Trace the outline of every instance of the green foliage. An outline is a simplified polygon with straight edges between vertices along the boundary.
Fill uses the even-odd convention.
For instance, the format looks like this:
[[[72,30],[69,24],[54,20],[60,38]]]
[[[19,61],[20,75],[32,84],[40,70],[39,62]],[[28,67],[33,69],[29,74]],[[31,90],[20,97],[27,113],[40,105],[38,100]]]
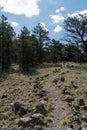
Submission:
[[[49,40],[48,34],[49,32],[44,28],[42,24],[38,23],[38,24],[33,30],[33,35],[37,38],[38,42],[38,62],[41,63],[44,61],[44,53],[45,49],[48,44],[50,39]]]
[[[8,22],[7,18],[3,15],[2,14],[0,21],[0,69],[2,72],[10,69],[10,67],[13,62],[13,64],[15,63],[19,65],[22,71],[29,71],[31,67],[35,67],[35,66],[44,62],[50,62],[57,63],[61,61],[66,61],[83,62],[87,62],[87,37],[86,39],[87,33],[87,17],[82,15],[79,15],[80,18],[76,17],[69,17],[65,20],[64,24],[65,26],[64,27],[67,33],[67,38],[68,44],[64,44],[60,43],[60,41],[54,39],[50,39],[48,35],[49,34],[48,30],[44,28],[44,26],[40,23],[38,23],[36,27],[34,27],[32,34],[31,36],[29,29],[24,26],[20,34],[16,37],[14,30]]]
[[[82,52],[82,56],[84,57],[80,57],[85,60],[83,61],[87,61],[87,57],[86,59],[87,53],[87,15],[86,14],[84,15],[79,14],[78,16],[70,17],[67,18],[64,23],[64,27],[66,31],[66,35],[67,34],[65,39],[67,42],[72,44],[73,46],[73,44]],[[76,56],[78,56],[78,54],[77,52]],[[77,51],[78,53],[78,49]]]
[[[34,129],[37,130],[43,130],[44,129],[43,126],[39,125],[35,125]]]
[[[22,31],[21,29],[21,33],[19,37],[20,41],[20,64],[23,71],[28,71],[29,67],[29,62],[30,64],[29,60],[31,60],[29,58],[30,54],[29,41],[29,31],[26,27],[23,27]]]
[[[56,63],[62,60],[63,56],[63,51],[62,53],[63,49],[62,51],[63,47],[63,45],[58,41],[57,41],[54,39],[52,39],[51,44],[49,47],[49,60],[54,63]]]
[[[68,44],[67,46],[66,44],[65,51],[65,56],[64,54],[66,61],[82,62],[83,58],[82,59],[81,51],[76,45],[72,44]]]
[[[4,70],[8,70],[11,64],[11,60],[12,50],[12,46],[13,38],[15,34],[13,29],[9,23],[8,24],[7,18],[3,15],[2,14],[0,21],[0,56],[1,70],[4,71]]]
[[[38,47],[39,49],[39,45],[38,41],[34,35],[30,36],[29,33],[28,29],[27,29],[25,26],[21,32],[20,37],[19,35],[20,45],[20,64],[23,71],[29,71],[29,67],[33,67],[37,65],[39,61],[38,56],[39,58],[38,54],[39,52]]]
[[[69,122],[69,119],[67,118],[65,118],[61,120],[61,124],[65,126],[67,126]]]
[[[45,116],[45,123],[49,123],[53,121],[53,118],[51,116],[47,116],[46,118]]]

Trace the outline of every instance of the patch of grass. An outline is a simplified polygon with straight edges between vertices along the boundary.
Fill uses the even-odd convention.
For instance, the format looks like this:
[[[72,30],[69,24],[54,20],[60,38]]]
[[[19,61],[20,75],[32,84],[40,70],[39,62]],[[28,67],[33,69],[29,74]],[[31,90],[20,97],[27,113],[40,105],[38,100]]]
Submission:
[[[69,120],[66,116],[66,118],[62,119],[60,123],[65,126],[67,126],[69,122]]]
[[[2,128],[2,130],[4,130],[8,129],[8,126],[7,125],[3,125]]]
[[[34,128],[36,130],[44,130],[44,127],[40,125],[35,125]]]
[[[17,119],[19,118],[15,119],[15,123],[18,124],[19,123],[19,119]]]
[[[19,130],[17,123],[18,125],[19,120],[19,116],[15,115],[12,111],[11,108],[10,103],[20,101],[22,101],[26,103],[31,105],[33,110],[35,109],[35,107],[39,102],[41,100],[37,94],[39,93],[40,89],[49,87],[44,85],[48,81],[51,87],[56,87],[57,92],[58,90],[58,95],[63,101],[64,99],[66,94],[63,94],[63,86],[66,86],[67,91],[71,93],[69,94],[72,95],[75,101],[76,100],[77,101],[82,98],[84,100],[85,104],[85,106],[82,108],[80,108],[79,112],[81,116],[87,114],[87,110],[84,108],[86,105],[87,107],[87,64],[81,64],[67,63],[59,63],[57,64],[46,64],[42,65],[42,68],[36,68],[35,70],[31,70],[31,72],[26,74],[25,73],[21,73],[18,67],[18,66],[13,65],[12,68],[12,70],[8,73],[4,73],[0,74],[0,99],[4,93],[8,95],[8,97],[2,99],[0,110],[0,123],[2,124],[1,129],[4,130],[9,129],[9,127],[14,127],[13,129]],[[55,114],[53,110],[55,109],[54,104],[55,100],[53,98],[55,97],[50,97],[50,94],[48,89],[45,90],[48,90],[47,95],[48,99],[46,109],[47,107],[47,112],[46,116],[44,120],[47,123],[45,124],[52,122],[55,117]],[[60,111],[61,111],[59,117],[60,123],[66,127],[68,125],[69,121],[69,114],[74,114],[74,112],[72,111],[67,111],[69,110],[67,106],[63,104],[59,104],[58,109],[60,106]],[[40,83],[38,88],[34,93],[33,87],[35,78],[39,78]],[[55,78],[58,79],[56,78],[60,79],[61,76],[65,77],[65,82],[61,82],[61,80],[55,84],[51,81]],[[32,129],[37,130],[44,130],[44,126],[39,125],[35,125]],[[73,82],[76,86],[77,84],[77,88],[71,86],[71,82]],[[86,127],[86,126],[82,121],[82,127]],[[31,112],[32,113],[28,113],[28,117],[29,116],[33,113]],[[61,112],[63,112],[64,110],[64,116]],[[63,117],[67,117],[68,118],[63,118]],[[52,93],[55,94],[55,92]],[[53,115],[53,116],[51,115],[52,113]]]
[[[45,122],[46,124],[52,122],[53,121],[53,117],[49,116],[45,117]]]
[[[85,130],[87,130],[87,123],[87,122],[82,122],[81,126],[85,128],[86,128]]]
[[[64,110],[65,110],[65,105],[61,105],[61,109]]]
[[[54,108],[51,102],[48,104],[48,111],[51,112],[55,109]]]
[[[59,91],[58,93],[62,101],[66,100],[65,99],[65,95],[61,93],[63,92],[60,90],[59,89],[60,93]]]
[[[81,71],[87,71],[87,65],[80,65],[82,66],[78,66],[77,69]]]

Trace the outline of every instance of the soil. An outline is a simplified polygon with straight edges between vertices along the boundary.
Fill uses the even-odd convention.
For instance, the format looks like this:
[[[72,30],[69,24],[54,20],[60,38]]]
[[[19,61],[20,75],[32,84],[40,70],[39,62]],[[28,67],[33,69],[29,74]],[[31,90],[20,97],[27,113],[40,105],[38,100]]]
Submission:
[[[61,92],[60,86],[64,85],[68,85],[72,82],[74,82],[78,87],[77,91],[72,90],[71,94],[72,93],[76,99],[81,97],[84,97],[85,103],[87,103],[86,98],[80,94],[79,94],[77,98],[76,94],[79,93],[83,92],[82,91],[81,88],[82,90],[81,86],[87,86],[87,75],[86,64],[85,66],[76,64],[72,65],[72,63],[68,64],[69,63],[65,64],[65,63],[56,67],[52,66],[40,68],[38,69],[34,72],[30,74],[23,74],[15,71],[8,74],[5,74],[1,75],[0,80],[0,130],[19,130],[19,128],[17,124],[17,121],[19,118],[20,117],[12,112],[11,103],[18,102],[22,102],[29,105],[34,109],[35,107],[38,103],[41,100],[37,94],[36,95],[33,88],[34,84],[34,82],[38,77],[40,85],[48,92],[48,106],[52,107],[52,111],[49,111],[47,115],[52,117],[52,122],[47,124],[48,125],[44,128],[47,130],[66,130],[67,124],[65,126],[64,121],[64,120],[70,116],[72,112],[71,107],[63,100]],[[87,89],[85,87],[83,93],[83,95],[86,93]],[[64,81],[60,80],[62,76],[63,77],[66,79]],[[25,128],[24,130],[29,130]],[[29,116],[30,114],[26,115]]]

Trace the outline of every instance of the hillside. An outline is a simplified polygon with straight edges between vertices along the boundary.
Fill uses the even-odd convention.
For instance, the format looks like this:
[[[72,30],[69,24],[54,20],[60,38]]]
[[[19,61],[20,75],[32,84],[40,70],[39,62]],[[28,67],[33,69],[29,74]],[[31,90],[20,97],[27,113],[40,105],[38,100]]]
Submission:
[[[34,69],[28,74],[24,74],[19,72],[18,68],[14,68],[14,65],[12,70],[9,74],[5,73],[0,76],[0,130],[74,130],[87,130],[87,64],[65,63],[62,63],[58,64],[45,64],[41,66],[34,70]]]

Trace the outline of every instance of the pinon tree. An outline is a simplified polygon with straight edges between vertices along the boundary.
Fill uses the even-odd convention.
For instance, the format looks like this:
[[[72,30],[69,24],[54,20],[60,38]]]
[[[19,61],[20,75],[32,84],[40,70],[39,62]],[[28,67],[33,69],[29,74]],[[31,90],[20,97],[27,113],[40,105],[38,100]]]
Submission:
[[[71,43],[75,45],[80,49],[83,51],[81,52],[87,55],[87,14],[77,14],[77,15],[69,17],[64,21],[64,27],[66,31],[67,36],[66,39],[69,43]]]
[[[12,46],[13,38],[15,34],[13,29],[9,23],[8,22],[7,18],[3,15],[2,15],[0,19],[0,59],[1,69],[2,71],[9,70],[11,63],[12,48]]]

